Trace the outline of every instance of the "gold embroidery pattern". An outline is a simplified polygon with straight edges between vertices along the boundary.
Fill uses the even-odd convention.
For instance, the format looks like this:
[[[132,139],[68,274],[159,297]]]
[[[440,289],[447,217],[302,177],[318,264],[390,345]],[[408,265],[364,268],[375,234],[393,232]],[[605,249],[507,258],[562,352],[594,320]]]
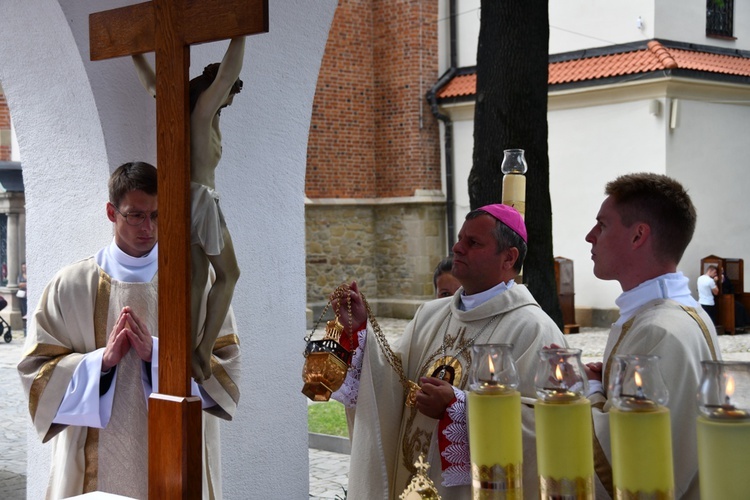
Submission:
[[[445,356],[437,359],[428,369],[424,374],[428,376],[440,378],[456,386],[461,383],[463,372],[462,366],[459,360],[451,356]]]
[[[522,463],[510,464],[503,466],[496,464],[491,466],[472,464],[472,492],[474,500],[523,500],[522,477]]]
[[[71,349],[63,346],[43,343],[36,343],[25,355],[25,357],[43,357],[54,358],[68,355],[73,352]]]
[[[687,313],[696,321],[700,328],[702,332],[711,353],[712,360],[717,360],[716,350],[712,340],[708,329],[705,323],[694,308],[682,305],[681,304],[681,308]]]
[[[441,345],[422,365],[416,374],[419,376],[431,376],[431,371],[428,372],[429,367],[439,356],[444,356],[446,351],[450,348],[452,350],[458,350],[454,346],[457,341],[464,343],[464,339],[466,328],[462,326],[454,337],[445,332],[444,339]]]
[[[413,425],[418,412],[416,408],[411,407],[404,409],[410,413],[405,428],[402,446],[402,463],[411,475],[417,474],[417,470],[415,466],[416,457],[423,453],[426,457],[428,453],[433,433],[420,428],[412,429]]]
[[[413,475],[417,472],[414,465],[420,452],[427,455],[432,437],[432,433],[419,428],[414,429],[414,421],[418,411],[414,408],[409,408],[410,413],[405,426],[402,448],[402,461],[407,470]],[[469,349],[460,351],[461,347],[471,340],[473,344],[473,339],[466,340],[466,327],[461,327],[455,336],[445,336],[450,341],[445,343],[448,348],[454,348],[459,350],[459,358],[450,357],[450,366],[454,367],[455,375],[453,386],[463,390],[467,384],[468,378],[463,376],[464,372],[464,366],[469,366],[471,359],[471,354]],[[433,370],[429,370],[429,364],[442,352],[439,350],[431,356],[418,372],[418,376],[431,376]]]
[[[31,386],[29,394],[29,409],[32,420],[35,419],[41,397],[58,363],[62,360],[64,356],[73,351],[63,348],[56,348],[56,346],[48,346],[56,349],[50,349],[50,351],[56,351],[60,353],[54,358],[44,363],[37,373]],[[34,362],[38,363],[39,359],[27,358],[22,361],[23,364]],[[39,349],[39,351],[45,351],[45,349]],[[41,347],[38,343],[37,347]],[[40,356],[36,354],[33,356]]]
[[[611,465],[595,432],[593,441],[594,447],[595,472],[599,478],[602,484],[610,495],[613,496],[613,474]],[[607,391],[608,387],[609,374],[611,370],[611,364],[621,344],[635,321],[635,317],[633,317],[623,324],[621,333],[612,350],[603,371],[602,383],[605,391]]]
[[[104,271],[100,269],[99,274],[99,280],[97,293],[94,312],[94,318],[95,344],[97,349],[107,346],[106,345],[108,335],[107,328],[107,322],[109,310],[109,304],[111,289],[111,278]]]
[[[604,390],[606,391],[608,387],[609,374],[611,370],[611,364],[621,344],[635,320],[635,316],[630,318],[627,322],[623,324],[621,333],[611,352],[604,370],[602,374],[603,376],[602,382]]]
[[[558,480],[545,476],[540,476],[540,498],[547,499],[562,499],[566,498],[584,500],[594,500],[594,487],[593,476],[585,477],[577,477],[573,479],[565,478]]]
[[[106,346],[108,334],[107,327],[111,289],[111,278],[104,271],[100,269],[99,274],[99,280],[95,305],[93,322],[94,322],[95,341],[96,349],[101,348]],[[98,484],[98,464],[99,430],[94,428],[88,427],[84,448],[84,493],[96,491]]]
[[[226,347],[235,345],[239,346],[240,343],[238,335],[234,334],[230,334],[219,337],[215,342],[213,350],[214,352]]]
[[[637,491],[633,492],[629,490],[622,490],[619,488],[615,488],[615,500],[671,500],[675,499],[673,490],[664,491],[658,490],[650,492]]]
[[[236,404],[238,403],[240,396],[240,391],[237,385],[227,373],[223,365],[212,357],[211,360],[211,367],[213,375]]]

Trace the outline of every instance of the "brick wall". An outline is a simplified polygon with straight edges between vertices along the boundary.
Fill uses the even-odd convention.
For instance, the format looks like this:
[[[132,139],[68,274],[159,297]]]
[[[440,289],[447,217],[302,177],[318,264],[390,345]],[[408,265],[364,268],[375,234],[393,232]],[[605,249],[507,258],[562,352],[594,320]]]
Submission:
[[[439,137],[437,120],[432,116],[424,96],[437,77],[437,2],[422,0],[340,0],[332,25],[323,59],[315,96],[308,148],[306,195],[311,198],[361,198],[411,196],[416,189],[436,190],[441,188]]]
[[[375,148],[378,167],[376,171],[377,195],[383,197],[413,195],[415,189],[441,189],[438,125],[425,100],[425,94],[437,79],[437,2],[417,0],[374,0],[375,43],[374,47],[377,130]]]
[[[6,99],[4,95],[0,93],[0,161],[11,161],[10,124],[10,114]]]
[[[439,191],[441,187],[439,127],[425,99],[426,93],[437,79],[437,2],[430,0],[340,0],[334,17],[321,67],[313,107],[307,159],[306,194],[313,202],[306,204],[307,278],[307,300],[317,319],[331,292],[341,283],[357,280],[377,314],[409,318],[423,301],[432,298],[432,269],[445,255],[445,204],[436,196],[428,201],[415,195],[415,190]],[[409,202],[375,199],[413,197]]]

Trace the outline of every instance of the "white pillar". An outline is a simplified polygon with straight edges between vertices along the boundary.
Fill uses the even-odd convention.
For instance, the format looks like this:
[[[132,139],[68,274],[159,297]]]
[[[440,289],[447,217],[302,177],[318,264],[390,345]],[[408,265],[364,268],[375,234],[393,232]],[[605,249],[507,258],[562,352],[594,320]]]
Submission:
[[[26,261],[26,217],[25,212],[21,212],[18,216],[18,260],[19,258],[18,267],[20,271],[20,265]]]
[[[18,255],[19,243],[19,217],[18,213],[8,213],[7,236],[7,263],[8,281],[7,285],[9,288],[13,288],[17,287],[17,281],[19,269]]]

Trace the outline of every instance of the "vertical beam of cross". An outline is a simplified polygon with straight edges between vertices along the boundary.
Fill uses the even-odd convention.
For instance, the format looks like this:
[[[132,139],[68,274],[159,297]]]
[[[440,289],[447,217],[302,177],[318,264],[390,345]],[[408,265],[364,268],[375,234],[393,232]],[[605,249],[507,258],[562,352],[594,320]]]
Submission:
[[[189,84],[190,45],[269,31],[268,0],[154,0],[116,9],[95,13],[90,16],[90,52],[92,61],[156,51],[156,79],[157,167],[160,229],[159,234],[159,273],[158,326],[160,341],[159,394],[152,394],[149,404],[149,498],[201,498],[201,402],[190,394],[191,357],[192,353],[190,301],[190,197]]]

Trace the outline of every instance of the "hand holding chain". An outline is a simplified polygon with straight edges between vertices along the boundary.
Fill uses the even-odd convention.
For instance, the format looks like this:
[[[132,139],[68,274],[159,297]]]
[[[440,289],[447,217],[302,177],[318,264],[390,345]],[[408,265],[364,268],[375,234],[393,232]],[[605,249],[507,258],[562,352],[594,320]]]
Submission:
[[[416,393],[419,387],[416,383],[408,379],[403,370],[401,359],[394,353],[389,344],[385,335],[379,325],[364,294],[360,291],[359,294],[366,309],[368,318],[373,327],[377,343],[388,364],[391,366],[399,377],[404,393],[406,400],[406,405],[411,407],[415,405],[416,401]],[[351,289],[348,284],[343,283],[333,292],[332,297],[337,300],[336,310],[334,311],[336,316],[335,321],[338,321],[339,316],[341,299],[346,295],[347,303],[347,311],[349,315],[349,327],[347,332],[349,336],[350,345],[353,345],[353,335],[358,332],[353,332],[353,322],[351,298]],[[305,341],[309,342],[313,335],[317,326],[323,318],[331,302],[329,300],[310,334],[305,337]]]

